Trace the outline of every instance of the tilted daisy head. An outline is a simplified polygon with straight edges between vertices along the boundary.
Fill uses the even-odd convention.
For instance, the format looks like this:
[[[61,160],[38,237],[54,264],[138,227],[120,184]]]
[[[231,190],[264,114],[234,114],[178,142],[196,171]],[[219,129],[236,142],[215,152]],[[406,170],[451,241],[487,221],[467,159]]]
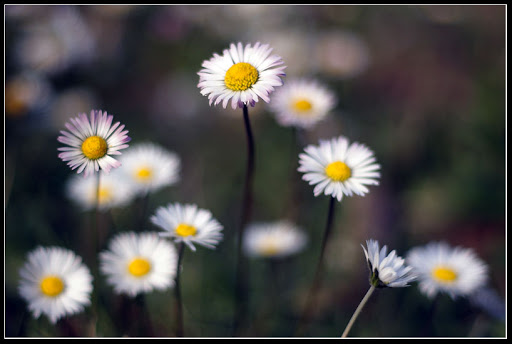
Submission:
[[[397,255],[395,249],[388,254],[387,253],[387,247],[385,244],[380,250],[378,241],[370,239],[371,240],[367,240],[367,249],[362,245],[370,272],[370,284],[378,288],[387,287],[406,287],[411,282],[415,280],[416,276],[411,272],[413,268],[405,265],[405,260]]]
[[[177,253],[173,244],[166,240],[161,238],[156,232],[144,232],[140,233],[128,232],[117,234],[109,243],[108,249],[100,253],[100,270],[107,278],[107,282],[113,287],[115,292],[119,294],[126,294],[133,297],[141,293],[146,293],[156,290],[164,290],[174,286],[174,279],[176,275]]]
[[[292,126],[302,128],[309,128],[326,117],[336,104],[336,97],[328,88],[314,80],[296,79],[294,80],[289,80],[272,95],[272,100],[269,104],[270,109],[275,115],[276,121],[283,126]]]
[[[112,126],[113,116],[101,111],[91,110],[90,120],[84,112],[75,117],[70,119],[65,125],[69,131],[59,131],[62,135],[58,137],[58,141],[68,146],[57,148],[61,152],[59,156],[63,161],[67,161],[72,170],[77,169],[77,173],[84,171],[85,177],[99,171],[100,168],[108,173],[113,168],[120,167],[121,163],[111,156],[121,154],[120,150],[128,147],[128,143],[131,139],[127,136],[128,130],[123,130],[125,126],[117,122]]]
[[[488,268],[486,264],[480,260],[472,249],[459,247],[452,247],[444,242],[432,242],[424,246],[416,247],[410,250],[406,257],[407,263],[411,265],[418,276],[420,291],[432,299],[438,293],[444,292],[453,298],[460,296],[467,296],[478,289],[482,287],[487,283],[488,275]]]
[[[137,193],[145,194],[152,191],[156,191],[161,188],[175,184],[179,179],[179,175],[181,162],[177,154],[167,150],[160,146],[150,142],[145,142],[130,146],[130,150],[125,153],[119,159],[123,166],[119,171],[125,176]]]
[[[56,323],[61,317],[81,312],[90,302],[90,295],[93,289],[92,282],[93,278],[88,268],[82,263],[82,259],[69,250],[58,247],[39,247],[28,254],[26,262],[20,270],[20,281],[18,289],[21,296],[28,304],[28,308],[36,318],[45,313],[52,323]]]
[[[221,102],[225,109],[231,99],[232,108],[243,107],[244,103],[253,106],[260,98],[269,103],[269,94],[274,91],[274,87],[281,86],[283,83],[281,78],[285,76],[282,58],[276,55],[270,55],[273,49],[269,45],[258,42],[253,46],[249,44],[244,45],[240,42],[236,44],[232,43],[229,49],[225,49],[222,55],[214,53],[212,59],[203,61],[202,68],[198,73],[200,77],[198,86],[202,95],[208,95],[209,103],[216,105]]]
[[[118,174],[116,169],[116,173],[106,174],[100,170],[101,176],[99,190],[97,186],[97,179],[92,176],[84,178],[74,175],[68,181],[66,185],[66,191],[67,197],[76,203],[84,210],[89,210],[95,208],[97,204],[100,210],[105,210],[113,208],[126,206],[135,197],[135,192],[132,186],[123,178]]]
[[[374,152],[364,145],[356,142],[350,144],[347,138],[341,136],[327,141],[322,139],[318,146],[310,145],[305,148],[303,153],[299,154],[299,166],[298,171],[304,173],[302,179],[309,182],[310,185],[316,185],[314,189],[314,195],[318,197],[322,192],[326,195],[331,195],[341,201],[344,194],[351,197],[353,193],[362,196],[369,192],[368,188],[364,185],[378,185],[378,182],[380,165],[375,163]]]
[[[283,221],[268,223],[256,223],[249,225],[246,229],[243,241],[244,249],[247,255],[255,257],[282,257],[291,255],[297,253],[303,249],[307,242],[307,237],[305,233],[291,222]]]
[[[220,241],[223,237],[222,231],[223,227],[217,220],[213,218],[211,212],[204,209],[199,209],[195,204],[186,204],[174,203],[163,207],[159,207],[154,215],[150,219],[152,223],[161,228],[164,232],[159,235],[173,238],[175,242],[184,242],[191,250],[196,251],[194,244],[198,244],[208,248],[214,248]]]

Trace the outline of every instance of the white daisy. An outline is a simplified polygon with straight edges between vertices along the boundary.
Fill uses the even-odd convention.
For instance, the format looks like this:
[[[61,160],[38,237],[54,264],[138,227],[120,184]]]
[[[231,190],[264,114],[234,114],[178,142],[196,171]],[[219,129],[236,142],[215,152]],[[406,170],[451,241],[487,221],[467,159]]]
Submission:
[[[122,207],[127,205],[133,199],[135,195],[133,187],[117,173],[113,174],[106,174],[100,171],[101,174],[99,190],[97,188],[97,178],[90,176],[87,178],[82,178],[75,175],[68,180],[65,190],[68,198],[80,205],[83,210],[89,210],[95,208],[97,199],[98,199],[98,209],[105,210],[117,207]],[[98,190],[100,195],[97,195]]]
[[[277,121],[280,125],[287,126],[293,126],[303,128],[309,128],[324,118],[333,108],[336,103],[336,98],[332,92],[324,86],[314,80],[297,79],[289,81],[272,95],[272,100],[269,105],[270,109],[274,112]]]
[[[118,171],[126,176],[138,193],[146,194],[151,191],[155,191],[163,187],[175,184],[179,180],[180,160],[178,155],[159,146],[149,142],[132,145],[129,150],[120,157],[119,161],[123,164],[123,168]]]
[[[127,232],[116,235],[109,243],[108,249],[100,253],[100,270],[107,278],[107,282],[113,287],[115,292],[119,294],[126,294],[133,297],[140,293],[147,293],[153,290],[164,290],[174,286],[174,279],[176,275],[177,253],[173,244],[163,239],[155,232],[145,232],[141,233]]]
[[[340,136],[329,141],[321,140],[319,146],[309,145],[304,149],[305,153],[299,154],[299,166],[298,171],[305,173],[301,179],[308,181],[310,185],[316,184],[313,195],[318,196],[323,192],[326,195],[331,195],[341,201],[344,194],[351,197],[353,193],[362,196],[370,190],[364,185],[378,185],[378,181],[380,165],[375,163],[376,160],[372,151],[364,145],[356,142],[350,144],[347,138]]]
[[[229,49],[225,49],[222,56],[214,53],[212,59],[203,61],[202,68],[198,73],[200,77],[198,86],[202,95],[208,95],[209,103],[216,105],[221,102],[225,109],[230,99],[233,110],[246,104],[255,105],[259,98],[269,103],[269,94],[278,86],[283,84],[281,77],[285,76],[282,58],[276,55],[270,55],[273,49],[269,45],[258,42],[253,46],[249,43],[244,47],[240,42],[236,45],[232,43]]]
[[[43,313],[54,323],[62,317],[81,312],[90,302],[90,295],[93,289],[92,282],[93,278],[88,268],[82,263],[82,259],[69,250],[58,247],[39,247],[29,253],[26,262],[20,270],[21,279],[18,289],[23,299],[28,302],[28,308],[37,319]]]
[[[293,224],[287,221],[280,221],[272,223],[257,223],[250,225],[246,228],[245,234],[243,239],[244,249],[249,256],[262,257],[282,257],[291,255],[296,253],[303,249],[307,242],[307,238],[306,234]]]
[[[65,126],[69,131],[60,131],[62,135],[58,137],[58,141],[69,146],[57,148],[63,152],[58,155],[63,161],[67,161],[72,170],[77,168],[77,173],[84,171],[85,177],[99,171],[100,168],[108,173],[112,168],[116,168],[120,166],[120,162],[114,159],[111,155],[117,155],[121,154],[120,150],[128,147],[127,143],[131,138],[127,136],[128,130],[123,131],[124,126],[117,122],[112,126],[113,116],[101,111],[92,110],[90,114],[90,121],[84,112],[75,117],[70,119],[71,124],[66,122]]]
[[[387,247],[385,244],[380,250],[378,241],[370,239],[367,242],[368,251],[362,245],[370,271],[370,284],[376,287],[406,287],[411,282],[418,278],[411,272],[413,268],[404,264],[406,260],[396,255],[396,251],[394,250],[387,254]]]
[[[406,257],[407,261],[415,270],[419,278],[419,290],[431,298],[439,292],[444,292],[453,298],[460,296],[467,296],[486,284],[488,277],[488,266],[478,258],[472,249],[457,247],[453,248],[444,242],[433,242],[424,246],[411,249]]]
[[[222,231],[223,227],[217,220],[213,218],[211,212],[203,209],[199,209],[196,205],[190,204],[183,205],[178,203],[170,204],[166,207],[159,207],[156,211],[155,215],[151,216],[151,222],[164,230],[164,233],[160,233],[161,236],[173,238],[175,242],[184,242],[191,250],[196,251],[194,244],[198,244],[208,248],[214,248],[223,237]]]

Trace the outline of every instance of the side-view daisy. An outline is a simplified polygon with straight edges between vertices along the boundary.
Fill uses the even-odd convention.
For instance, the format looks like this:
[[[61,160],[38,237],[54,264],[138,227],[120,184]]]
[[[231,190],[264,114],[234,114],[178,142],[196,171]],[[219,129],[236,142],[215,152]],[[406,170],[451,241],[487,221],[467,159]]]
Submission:
[[[70,119],[70,123],[64,124],[69,131],[60,130],[62,135],[58,137],[58,141],[68,146],[57,148],[62,152],[58,156],[71,167],[72,170],[77,169],[77,173],[84,171],[84,177],[99,171],[100,168],[108,173],[113,168],[120,167],[121,163],[111,156],[121,154],[120,150],[128,147],[128,143],[131,139],[127,136],[128,130],[123,130],[125,126],[117,122],[112,126],[113,116],[99,110],[92,110],[89,120],[84,112],[75,117]]]
[[[180,162],[178,155],[173,152],[169,151],[158,145],[150,142],[145,142],[134,145],[132,145],[128,151],[120,157],[119,161],[122,163],[123,167],[117,170],[123,174],[132,185],[136,192],[141,194],[145,194],[151,191],[155,191],[163,187],[175,184],[179,180]]]
[[[387,253],[387,247],[385,244],[380,250],[378,241],[370,239],[371,240],[367,240],[367,250],[363,245],[362,247],[364,251],[369,269],[370,269],[370,284],[378,288],[385,287],[405,287],[417,278],[412,272],[413,267],[405,265],[405,260],[401,257],[397,255],[395,249],[388,254]]]
[[[162,238],[155,232],[144,232],[140,233],[128,232],[118,234],[110,240],[108,249],[100,253],[100,270],[107,278],[107,282],[113,287],[115,292],[119,294],[126,294],[133,297],[140,293],[147,293],[153,290],[164,290],[173,286],[176,273],[177,252],[173,244]]]
[[[259,98],[269,103],[269,94],[278,86],[283,84],[281,77],[285,76],[282,58],[277,55],[270,55],[273,49],[267,44],[246,44],[245,48],[241,42],[237,44],[232,43],[229,49],[224,49],[222,55],[214,53],[212,58],[201,63],[203,68],[197,73],[200,77],[198,86],[202,95],[208,95],[209,105],[218,105],[222,100],[222,105],[225,109],[231,99],[232,108],[243,107],[244,104],[255,105]]]
[[[38,247],[30,252],[24,265],[20,270],[20,281],[18,289],[21,296],[28,304],[28,308],[37,319],[43,313],[55,324],[60,318],[81,312],[90,302],[90,295],[93,289],[92,282],[93,278],[88,268],[82,263],[82,259],[71,251],[60,247]]]
[[[310,185],[316,185],[313,191],[315,196],[319,196],[322,192],[326,195],[331,195],[339,201],[341,201],[344,195],[350,196],[354,193],[361,196],[369,192],[368,188],[364,185],[378,185],[378,182],[380,165],[375,163],[374,152],[364,145],[356,142],[349,145],[349,140],[342,136],[327,141],[321,139],[318,146],[310,145],[305,148],[303,153],[299,154],[299,166],[298,171],[304,173],[302,179],[309,182]]]
[[[85,179],[75,175],[70,177],[66,184],[65,189],[68,198],[75,202],[84,210],[94,209],[97,205],[99,210],[105,210],[113,208],[126,206],[135,197],[135,192],[133,188],[125,179],[121,178],[116,169],[116,173],[107,174],[101,171],[101,180],[99,190],[97,187],[97,180],[92,175]],[[98,205],[96,203],[98,199]]]
[[[272,100],[269,104],[269,108],[274,114],[277,122],[283,126],[292,126],[302,128],[309,128],[326,117],[336,104],[336,98],[333,92],[326,87],[315,80],[299,79],[289,80],[281,87],[275,91],[271,98]]]
[[[305,233],[289,221],[284,220],[270,223],[255,223],[248,226],[245,233],[244,239],[244,250],[247,255],[255,257],[282,257],[291,255],[297,253],[304,248],[307,242],[307,237]]]
[[[159,207],[154,215],[150,219],[152,223],[161,228],[164,232],[159,235],[173,238],[176,243],[183,242],[193,251],[197,250],[193,244],[198,244],[208,248],[215,248],[223,236],[222,232],[223,227],[217,220],[213,218],[211,212],[204,209],[200,209],[194,204],[185,204],[176,203],[170,204],[165,207]]]
[[[467,296],[486,284],[488,277],[488,268],[486,264],[478,258],[476,254],[472,249],[460,247],[452,247],[444,242],[431,242],[426,245],[413,248],[409,251],[406,257],[407,263],[411,265],[418,276],[420,291],[430,298],[432,298],[438,293],[444,292],[453,298],[460,296]]]
[[[367,241],[367,249],[361,245],[364,251],[370,272],[369,283],[370,281],[370,287],[366,294],[363,298],[352,316],[341,337],[345,338],[348,334],[358,316],[374,291],[378,288],[383,288],[390,287],[394,288],[399,287],[406,287],[418,277],[412,271],[413,267],[405,265],[405,260],[397,255],[395,249],[388,254],[386,244],[380,249],[378,241],[371,239]]]

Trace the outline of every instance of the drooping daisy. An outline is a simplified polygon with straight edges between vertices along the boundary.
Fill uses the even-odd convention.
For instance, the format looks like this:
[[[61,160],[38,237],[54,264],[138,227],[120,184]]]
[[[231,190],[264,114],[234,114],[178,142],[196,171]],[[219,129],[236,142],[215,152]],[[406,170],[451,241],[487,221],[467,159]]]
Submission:
[[[307,242],[307,237],[305,233],[289,221],[279,221],[271,223],[255,223],[247,227],[244,238],[244,249],[247,255],[255,257],[282,257],[291,255],[296,253],[303,249]]]
[[[302,179],[309,182],[310,185],[316,185],[314,189],[314,195],[318,197],[322,192],[326,195],[331,195],[339,201],[342,200],[343,195],[352,196],[353,193],[362,196],[369,192],[368,188],[364,185],[378,185],[378,182],[380,165],[375,163],[374,152],[364,145],[356,142],[350,144],[347,138],[341,136],[328,141],[320,140],[319,146],[309,145],[304,149],[305,153],[299,154],[299,166],[298,171],[304,173]]]
[[[81,312],[90,302],[90,295],[93,289],[92,282],[93,278],[88,268],[82,263],[82,259],[69,250],[58,247],[39,247],[29,253],[26,262],[20,270],[20,283],[18,289],[21,296],[28,304],[28,308],[37,319],[41,314],[45,314],[53,324],[63,317]]]
[[[97,188],[97,181],[95,177],[91,176],[84,178],[74,175],[68,181],[66,185],[66,193],[69,199],[75,202],[84,210],[89,210],[98,206],[98,209],[105,210],[117,207],[122,207],[128,204],[135,196],[135,191],[131,185],[123,178],[118,173],[106,174],[100,170],[101,176],[99,190]],[[96,204],[97,196],[99,202]],[[99,195],[96,194],[99,191]]]
[[[223,237],[222,231],[223,227],[217,220],[213,218],[211,212],[204,209],[200,209],[194,204],[186,204],[174,203],[157,209],[155,214],[150,218],[151,222],[165,231],[159,234],[164,237],[169,237],[173,238],[175,242],[184,242],[191,250],[196,251],[194,244],[202,245],[202,246],[213,249]]]
[[[232,43],[229,49],[225,49],[222,56],[214,53],[212,59],[203,61],[202,68],[198,73],[200,77],[198,86],[202,95],[208,95],[209,103],[216,105],[221,102],[225,109],[231,99],[232,108],[243,107],[244,104],[255,105],[259,98],[269,103],[269,94],[278,86],[283,84],[281,77],[285,76],[282,58],[276,55],[270,55],[273,49],[269,45],[258,42],[252,47],[250,43],[244,47],[240,42],[236,45]]]
[[[293,126],[301,128],[309,128],[323,119],[333,108],[336,103],[336,98],[332,92],[315,80],[297,79],[286,82],[284,86],[276,90],[269,105],[270,109],[274,112],[276,120],[280,125],[287,126]]]
[[[412,272],[413,267],[405,265],[405,260],[401,257],[397,255],[395,249],[388,254],[387,253],[387,247],[385,244],[380,250],[378,241],[370,239],[366,241],[368,250],[362,245],[370,271],[370,283],[376,287],[406,287],[408,284],[416,279],[416,276]]]
[[[164,290],[174,286],[174,279],[176,275],[177,252],[173,244],[162,238],[155,232],[145,232],[141,233],[127,232],[116,235],[109,243],[108,249],[100,253],[100,270],[107,278],[107,282],[113,287],[115,292],[119,294],[126,294],[132,297],[140,293],[145,293],[155,290]]]
[[[90,121],[85,113],[81,113],[77,117],[69,119],[71,123],[66,123],[65,126],[69,131],[60,131],[62,135],[58,137],[58,141],[67,145],[69,147],[61,147],[57,149],[63,152],[59,154],[59,158],[68,163],[72,170],[77,169],[77,173],[84,171],[85,177],[99,171],[100,168],[108,173],[112,168],[116,168],[121,165],[119,161],[115,160],[112,156],[121,154],[120,150],[128,147],[128,143],[131,139],[126,135],[129,131],[123,130],[125,126],[117,122],[112,126],[113,116],[101,111],[92,110],[90,114]]]
[[[480,260],[472,249],[459,247],[450,247],[446,242],[433,242],[424,246],[412,248],[406,256],[407,261],[414,269],[418,276],[420,291],[432,299],[437,293],[445,292],[452,298],[459,296],[467,296],[486,284],[488,277],[488,268],[486,264]]]
[[[180,160],[177,154],[167,150],[160,146],[149,142],[146,142],[131,146],[127,152],[121,156],[119,160],[122,164],[123,168],[119,170],[133,186],[138,193],[146,194],[151,191],[155,191],[163,187],[175,184],[179,180]]]
[[[404,264],[406,260],[396,255],[395,249],[387,255],[387,246],[379,247],[378,241],[370,239],[366,241],[368,250],[362,245],[370,272],[370,287],[352,316],[341,337],[345,338],[348,334],[361,311],[376,288],[397,287],[407,287],[410,282],[414,281],[417,277],[412,271],[413,268]]]

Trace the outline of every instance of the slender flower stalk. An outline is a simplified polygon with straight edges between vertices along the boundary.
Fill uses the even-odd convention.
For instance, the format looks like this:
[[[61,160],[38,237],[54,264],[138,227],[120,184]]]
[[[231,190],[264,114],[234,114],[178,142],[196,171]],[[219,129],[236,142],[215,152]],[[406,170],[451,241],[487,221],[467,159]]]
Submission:
[[[178,256],[176,272],[174,293],[175,301],[175,308],[176,330],[176,337],[184,337],[183,311],[181,294],[180,279],[181,266],[182,262],[184,253],[185,243],[181,242],[178,249]]]
[[[305,308],[299,323],[297,330],[297,334],[300,335],[305,331],[305,327],[309,321],[312,315],[313,311],[315,296],[320,288],[321,284],[321,276],[323,271],[324,259],[327,243],[330,237],[332,231],[332,227],[334,222],[334,211],[336,200],[334,197],[329,197],[329,205],[326,224],[322,241],[319,258],[317,262],[313,283],[309,291],[307,299]]]
[[[244,231],[247,224],[250,220],[252,212],[253,198],[253,181],[255,161],[255,151],[254,140],[251,128],[247,105],[244,105],[243,109],[244,121],[247,137],[247,162],[243,193],[241,217],[237,235],[236,252],[236,257],[235,298],[235,308],[233,325],[235,334],[240,326],[244,319],[247,309],[247,296],[248,280],[247,263],[245,258],[242,253],[244,237]]]
[[[347,336],[355,321],[359,315],[365,305],[375,290],[377,288],[373,285],[371,285],[369,289],[352,316],[343,333],[341,337],[344,338]]]

